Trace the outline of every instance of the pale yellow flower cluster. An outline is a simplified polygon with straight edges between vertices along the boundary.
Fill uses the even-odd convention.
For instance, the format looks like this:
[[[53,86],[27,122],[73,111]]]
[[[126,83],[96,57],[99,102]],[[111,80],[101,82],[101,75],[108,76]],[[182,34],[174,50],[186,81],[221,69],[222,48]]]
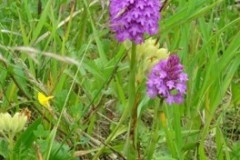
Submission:
[[[136,80],[138,83],[142,82],[143,78],[145,78],[147,74],[151,69],[153,66],[154,65],[162,59],[167,59],[167,58],[169,55],[168,49],[164,48],[160,48],[159,44],[155,44],[157,40],[150,38],[146,40],[145,41],[145,42],[140,45],[137,45],[136,54],[136,56],[138,64],[138,70],[136,76]],[[125,45],[128,46],[130,45]]]
[[[165,59],[169,56],[168,49],[164,48],[158,48],[160,47],[159,44],[155,44],[156,42],[157,41],[151,38],[150,38],[145,41],[145,42],[140,45],[137,46],[137,57],[138,61],[142,61],[143,69],[145,71],[150,70],[154,64],[155,64],[160,61],[158,60]]]
[[[12,116],[8,113],[0,113],[0,133],[9,134],[7,133],[15,134],[19,132],[24,129],[24,127],[27,121],[27,116],[18,112],[13,115],[15,116]]]

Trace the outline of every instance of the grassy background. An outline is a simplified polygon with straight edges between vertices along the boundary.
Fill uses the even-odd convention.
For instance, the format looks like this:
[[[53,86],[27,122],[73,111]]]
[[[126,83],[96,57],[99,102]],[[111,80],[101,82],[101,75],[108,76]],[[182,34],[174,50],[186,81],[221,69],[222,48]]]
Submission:
[[[239,79],[240,75],[240,49],[239,11],[232,0],[203,0],[199,1],[175,0],[169,0],[163,8],[159,34],[155,36],[159,41],[160,46],[164,46],[172,52],[177,52],[189,76],[187,96],[184,104],[171,106],[163,105],[166,116],[166,127],[162,126],[157,132],[158,138],[153,140],[153,121],[160,120],[159,117],[154,117],[154,106],[158,105],[157,100],[149,100],[146,95],[144,82],[138,87],[138,112],[135,138],[137,147],[127,151],[125,141],[128,136],[129,118],[131,110],[128,110],[128,79],[129,69],[128,54],[129,50],[115,40],[114,35],[109,29],[108,14],[108,1],[100,0],[84,0],[80,1],[70,0],[47,1],[13,0],[1,0],[0,9],[0,111],[13,113],[27,107],[31,111],[32,115],[25,131],[16,137],[14,159],[50,159],[54,160],[67,159],[124,159],[128,156],[128,159],[162,159],[166,160],[179,159],[239,159],[239,137],[240,132],[239,125],[240,83]],[[53,109],[52,114],[38,103],[37,96],[38,91],[56,97],[50,102]],[[0,155],[7,157],[7,142],[0,137]],[[127,109],[129,113],[116,131],[113,130],[118,124],[120,117]],[[149,147],[149,142],[155,140],[157,144],[153,147]]]

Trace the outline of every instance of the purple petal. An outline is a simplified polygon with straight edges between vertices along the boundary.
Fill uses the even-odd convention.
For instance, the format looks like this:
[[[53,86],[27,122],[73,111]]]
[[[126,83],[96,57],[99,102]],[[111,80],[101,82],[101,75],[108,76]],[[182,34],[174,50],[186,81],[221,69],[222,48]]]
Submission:
[[[182,83],[177,83],[175,88],[181,93],[184,94],[186,91],[186,85]]]
[[[175,87],[174,82],[175,81],[170,81],[172,80],[168,81],[167,82],[166,84],[170,90],[174,88]]]
[[[179,76],[179,80],[182,82],[184,82],[188,80],[188,77],[186,73],[181,73]]]

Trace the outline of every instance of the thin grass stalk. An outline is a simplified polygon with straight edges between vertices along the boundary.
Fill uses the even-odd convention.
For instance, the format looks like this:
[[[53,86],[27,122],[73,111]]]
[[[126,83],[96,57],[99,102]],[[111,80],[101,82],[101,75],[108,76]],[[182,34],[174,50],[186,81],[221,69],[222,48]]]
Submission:
[[[72,91],[77,77],[79,70],[79,68],[78,68],[75,74],[74,79],[71,85],[66,98],[65,100],[62,108],[58,119],[56,124],[50,134],[48,138],[50,138],[50,145],[49,143],[48,151],[46,155],[46,160],[49,160],[53,145],[54,141],[55,137],[56,139],[57,129],[60,125],[60,124],[63,114],[66,110],[67,103],[69,99],[71,91]]]

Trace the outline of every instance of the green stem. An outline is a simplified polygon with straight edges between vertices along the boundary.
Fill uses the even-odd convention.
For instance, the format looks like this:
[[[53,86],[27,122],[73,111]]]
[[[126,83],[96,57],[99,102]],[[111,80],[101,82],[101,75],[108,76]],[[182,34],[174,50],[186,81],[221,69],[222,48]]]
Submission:
[[[129,98],[128,101],[128,109],[130,110],[132,109],[134,105],[136,92],[135,89],[135,85],[136,69],[136,44],[132,43],[131,61],[130,62],[130,72],[128,93]]]
[[[136,159],[137,153],[137,136],[136,132],[137,124],[137,113],[136,94],[136,88],[135,84],[136,80],[135,81],[136,75],[136,44],[132,43],[132,48],[130,65],[130,69],[128,95],[128,110],[131,116],[131,117],[128,129],[128,136],[125,145],[124,153],[126,153],[127,159]]]
[[[111,141],[112,139],[118,131],[120,127],[127,118],[128,117],[129,117],[130,112],[128,111],[131,111],[133,106],[134,106],[135,96],[135,83],[136,65],[136,44],[133,43],[132,46],[131,58],[130,65],[130,70],[128,94],[129,94],[128,105],[127,107],[125,106],[123,113],[117,125],[105,141],[104,143],[95,155],[92,160],[97,160],[98,158],[101,154],[105,148]]]
[[[14,150],[13,152],[14,148],[14,135],[9,133],[8,140],[8,146],[9,160],[14,160]]]
[[[152,157],[155,151],[156,145],[158,143],[159,135],[160,121],[159,117],[160,119],[160,114],[163,109],[162,106],[163,100],[161,97],[159,104],[160,105],[155,105],[154,112],[154,116],[153,123],[152,127],[154,130],[152,134],[150,143],[147,154],[147,158],[145,159],[152,159]]]

